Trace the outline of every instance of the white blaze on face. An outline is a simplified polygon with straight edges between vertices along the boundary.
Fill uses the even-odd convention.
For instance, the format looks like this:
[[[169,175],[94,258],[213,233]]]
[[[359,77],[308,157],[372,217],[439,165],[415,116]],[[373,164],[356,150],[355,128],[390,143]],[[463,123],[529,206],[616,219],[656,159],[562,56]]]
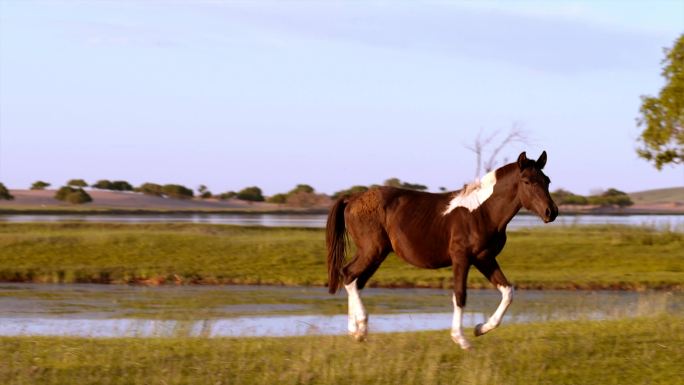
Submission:
[[[462,207],[466,208],[471,212],[481,206],[493,193],[494,187],[496,183],[496,171],[495,170],[486,174],[479,180],[469,185],[465,188],[453,198],[444,213],[445,216],[458,207]]]

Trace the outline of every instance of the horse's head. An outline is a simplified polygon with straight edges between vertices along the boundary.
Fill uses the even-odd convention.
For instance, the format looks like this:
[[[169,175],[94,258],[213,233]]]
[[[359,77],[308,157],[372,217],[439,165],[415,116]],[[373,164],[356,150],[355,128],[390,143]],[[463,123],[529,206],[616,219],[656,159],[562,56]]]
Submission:
[[[549,191],[550,179],[544,174],[542,170],[546,163],[547,159],[547,155],[544,150],[540,157],[536,161],[528,159],[525,152],[521,153],[517,161],[520,173],[520,182],[518,185],[518,196],[523,207],[530,211],[536,213],[546,223],[553,222],[558,214],[558,208],[551,197]]]

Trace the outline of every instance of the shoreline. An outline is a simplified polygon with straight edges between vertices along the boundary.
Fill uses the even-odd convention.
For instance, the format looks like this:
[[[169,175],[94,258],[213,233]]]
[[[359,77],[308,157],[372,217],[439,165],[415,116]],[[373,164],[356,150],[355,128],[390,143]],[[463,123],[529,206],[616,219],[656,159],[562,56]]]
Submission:
[[[0,208],[0,215],[110,215],[114,216],[123,215],[327,215],[329,208],[294,208],[272,209],[243,209],[239,208],[198,210],[194,209],[178,209],[174,210],[162,209],[130,209],[108,208],[16,208]],[[577,210],[565,210],[561,209],[561,216],[578,216],[582,215],[591,216],[618,216],[663,215],[684,215],[684,209],[680,210],[625,209],[619,210],[609,208],[605,209]],[[521,211],[516,215],[533,216],[531,212]]]
[[[324,286],[328,281],[326,264],[325,233],[323,229],[167,223],[126,224],[116,223],[0,223],[0,282],[50,283],[54,284],[77,283],[156,285],[226,285]],[[661,290],[684,291],[682,264],[684,234],[632,226],[603,225],[510,231],[507,246],[499,261],[516,289],[561,290],[627,290],[632,291]],[[387,260],[369,283],[369,287],[449,289],[453,281],[450,269],[414,269],[396,256]],[[488,280],[473,271],[468,282],[468,288],[492,288]]]
[[[324,288],[328,286],[317,284],[306,285],[296,284],[290,284],[273,281],[234,279],[217,280],[213,279],[192,278],[186,279],[176,275],[172,277],[135,278],[125,281],[103,277],[79,278],[74,281],[53,281],[54,276],[32,277],[19,277],[15,279],[0,279],[0,284],[29,284],[52,285],[76,285],[83,284],[150,287],[213,286],[241,286],[286,287],[291,288],[304,287],[308,288],[317,287]],[[645,292],[649,291],[666,292],[679,292],[684,291],[684,285],[675,283],[650,285],[631,282],[609,283],[585,283],[563,282],[546,284],[529,282],[513,283],[514,290],[528,291],[604,291],[627,292]],[[396,289],[438,289],[449,290],[452,286],[435,285],[415,283],[379,283],[371,282],[366,287],[371,288]],[[496,288],[488,284],[474,283],[467,286],[467,290],[496,290]]]

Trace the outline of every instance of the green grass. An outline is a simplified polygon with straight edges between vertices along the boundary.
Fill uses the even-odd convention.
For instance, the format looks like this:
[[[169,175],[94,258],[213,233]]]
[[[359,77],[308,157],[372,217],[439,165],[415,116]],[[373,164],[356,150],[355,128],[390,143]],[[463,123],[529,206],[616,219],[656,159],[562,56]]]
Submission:
[[[0,224],[0,281],[52,282],[153,283],[167,282],[308,285],[325,285],[326,279],[324,233],[321,229],[268,228],[217,225],[169,224],[131,224],[46,223],[42,224]],[[508,243],[498,259],[507,277],[520,288],[606,288],[637,289],[658,288],[681,289],[684,285],[684,233],[623,226],[579,226],[575,227],[546,227],[510,232]],[[391,255],[371,281],[371,285],[388,286],[449,287],[451,283],[451,269],[429,270],[412,267]],[[469,282],[470,287],[490,287],[476,270],[471,270]]]
[[[503,326],[485,337],[471,338],[475,348],[465,353],[451,342],[447,331],[371,335],[367,343],[357,343],[345,336],[324,336],[273,338],[242,338],[101,339],[22,337],[0,338],[0,383],[8,385],[31,384],[166,384],[508,384],[684,384],[684,318],[672,316],[659,317],[611,321],[564,322]]]

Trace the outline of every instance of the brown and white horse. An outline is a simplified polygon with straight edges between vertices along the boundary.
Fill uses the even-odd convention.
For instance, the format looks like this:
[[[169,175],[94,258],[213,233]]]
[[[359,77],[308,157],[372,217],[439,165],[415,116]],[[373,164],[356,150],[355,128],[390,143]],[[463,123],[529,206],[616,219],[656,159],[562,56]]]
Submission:
[[[476,326],[474,332],[477,337],[497,327],[512,300],[513,288],[504,275],[495,258],[505,246],[507,225],[522,207],[535,213],[547,223],[554,221],[559,212],[548,191],[550,180],[542,171],[547,159],[546,151],[536,161],[528,159],[523,151],[515,163],[509,164],[487,174],[478,182],[469,185],[459,191],[437,194],[387,187],[374,188],[362,193],[338,199],[329,213],[326,230],[327,257],[330,293],[335,294],[343,283],[348,295],[349,316],[348,332],[358,340],[364,340],[367,334],[368,316],[358,294],[391,251],[414,266],[433,269],[452,266],[454,279],[453,298],[454,312],[451,333],[451,338],[465,350],[471,346],[462,333],[462,312],[466,302],[466,287],[469,268],[472,264],[501,292],[502,300],[487,322]],[[344,265],[347,231],[357,248],[355,256]]]

